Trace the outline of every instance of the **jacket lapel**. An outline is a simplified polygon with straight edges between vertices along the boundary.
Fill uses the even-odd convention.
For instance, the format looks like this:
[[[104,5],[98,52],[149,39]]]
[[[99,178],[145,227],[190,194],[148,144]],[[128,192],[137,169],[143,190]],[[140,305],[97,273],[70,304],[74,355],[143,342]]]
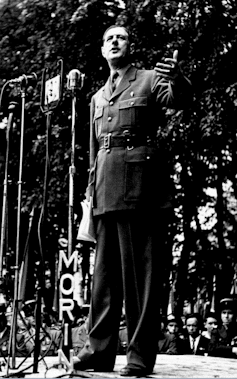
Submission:
[[[104,86],[103,91],[103,96],[108,102],[111,97],[110,83],[110,79],[108,77],[108,79]]]
[[[137,69],[133,66],[130,66],[130,67],[126,72],[116,89],[111,96],[111,99],[119,95],[128,88],[131,84],[130,82],[135,80],[136,76]]]
[[[128,88],[131,84],[130,82],[136,79],[136,74],[137,70],[138,69],[133,66],[130,66],[123,77],[116,89],[111,95],[110,86],[110,79],[108,78],[103,90],[103,97],[108,101],[119,95]]]

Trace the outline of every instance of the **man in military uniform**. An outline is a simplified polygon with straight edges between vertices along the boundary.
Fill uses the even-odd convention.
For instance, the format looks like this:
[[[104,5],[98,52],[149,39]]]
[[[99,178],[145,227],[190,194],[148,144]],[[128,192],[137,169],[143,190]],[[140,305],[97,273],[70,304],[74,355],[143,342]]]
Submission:
[[[157,145],[157,135],[167,108],[183,109],[191,98],[191,85],[181,72],[177,60],[178,52],[174,50],[172,58],[165,58],[164,63],[157,63],[156,68],[152,70],[144,70],[138,69],[130,63],[130,38],[127,28],[114,25],[105,31],[101,51],[109,66],[110,76],[105,85],[92,97],[91,106],[90,151],[90,166],[89,183],[86,195],[88,201],[93,197],[93,214],[97,239],[89,322],[89,335],[92,354],[84,359],[80,355],[80,360],[74,367],[79,370],[91,368],[97,371],[113,371],[117,349],[119,327],[124,299],[128,338],[127,355],[127,364],[119,373],[123,376],[143,376],[152,372],[156,358],[159,328],[159,306],[162,289],[161,283],[164,270],[163,262],[167,252],[165,248],[168,234],[167,224],[171,221],[172,210],[171,179],[166,158]]]
[[[220,301],[221,321],[221,326],[217,329],[213,330],[211,336],[211,340],[209,346],[209,350],[208,354],[214,356],[233,358],[237,358],[237,325],[236,320],[237,304],[236,299],[229,297],[230,298],[225,298]]]

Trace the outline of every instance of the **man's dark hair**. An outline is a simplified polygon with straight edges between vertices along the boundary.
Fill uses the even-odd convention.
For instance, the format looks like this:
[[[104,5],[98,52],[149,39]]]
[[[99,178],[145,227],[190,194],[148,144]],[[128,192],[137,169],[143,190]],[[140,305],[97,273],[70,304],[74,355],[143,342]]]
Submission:
[[[191,318],[196,318],[198,322],[198,326],[199,328],[202,327],[203,321],[203,320],[200,314],[198,313],[191,313],[186,315],[186,319],[185,321],[187,324],[187,320]]]
[[[215,312],[211,312],[211,311],[207,313],[204,318],[204,321],[207,321],[208,318],[213,318],[217,320],[218,322],[219,320],[219,318]]]

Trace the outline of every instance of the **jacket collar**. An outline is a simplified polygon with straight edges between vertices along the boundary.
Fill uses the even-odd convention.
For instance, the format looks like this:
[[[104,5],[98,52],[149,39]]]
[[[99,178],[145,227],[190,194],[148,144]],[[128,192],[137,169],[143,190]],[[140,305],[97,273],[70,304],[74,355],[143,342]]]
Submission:
[[[125,90],[131,85],[130,82],[131,81],[135,80],[137,71],[137,68],[131,65],[125,73],[118,86],[115,91],[111,95],[110,88],[110,81],[109,77],[104,87],[103,88],[103,97],[107,100],[109,101],[116,97]]]

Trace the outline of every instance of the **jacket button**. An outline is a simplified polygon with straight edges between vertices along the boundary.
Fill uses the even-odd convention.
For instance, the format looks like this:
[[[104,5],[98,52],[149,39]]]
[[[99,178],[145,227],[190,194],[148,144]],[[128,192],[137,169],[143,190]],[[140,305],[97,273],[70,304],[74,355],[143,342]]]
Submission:
[[[130,105],[134,105],[134,101],[131,101]]]
[[[112,119],[112,117],[110,115],[108,118],[108,121],[111,121]]]
[[[112,106],[114,103],[112,100],[109,104]]]

